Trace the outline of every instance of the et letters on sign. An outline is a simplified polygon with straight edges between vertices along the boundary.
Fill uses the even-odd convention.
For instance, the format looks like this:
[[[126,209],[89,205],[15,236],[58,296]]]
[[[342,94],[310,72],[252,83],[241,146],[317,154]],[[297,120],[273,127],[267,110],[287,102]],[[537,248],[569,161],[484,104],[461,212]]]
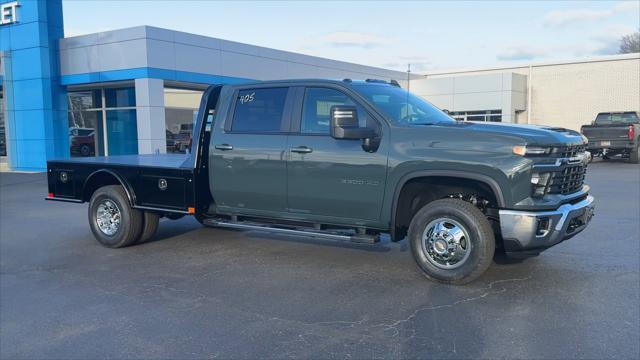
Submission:
[[[18,22],[18,17],[17,10],[20,5],[19,5],[17,1],[1,4],[0,5],[0,25],[5,25],[14,23]]]

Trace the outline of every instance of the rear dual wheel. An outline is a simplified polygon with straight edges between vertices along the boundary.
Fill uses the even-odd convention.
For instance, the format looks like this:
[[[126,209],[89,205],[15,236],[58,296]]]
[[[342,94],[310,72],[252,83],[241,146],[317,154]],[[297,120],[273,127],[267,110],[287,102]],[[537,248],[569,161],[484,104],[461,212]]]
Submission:
[[[122,186],[116,185],[112,185],[102,187],[95,191],[90,200],[88,211],[88,215],[90,227],[95,237],[103,246],[111,248],[118,248],[128,246],[138,242],[146,241],[152,237],[157,230],[159,218],[157,214],[149,212],[144,212],[132,208],[129,203],[127,196]]]

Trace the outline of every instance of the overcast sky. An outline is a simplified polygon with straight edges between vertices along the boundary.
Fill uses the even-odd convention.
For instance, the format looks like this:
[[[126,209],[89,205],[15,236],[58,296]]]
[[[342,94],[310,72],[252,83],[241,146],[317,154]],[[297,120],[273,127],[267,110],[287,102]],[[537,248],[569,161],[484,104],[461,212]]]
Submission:
[[[637,30],[640,26],[640,0],[622,1],[584,1],[442,2],[270,2],[154,1],[84,1],[64,0],[65,36],[71,36],[140,25],[150,25],[279,49],[405,71],[409,62],[417,73],[431,70],[481,66],[519,62],[581,58],[616,53],[621,36]]]

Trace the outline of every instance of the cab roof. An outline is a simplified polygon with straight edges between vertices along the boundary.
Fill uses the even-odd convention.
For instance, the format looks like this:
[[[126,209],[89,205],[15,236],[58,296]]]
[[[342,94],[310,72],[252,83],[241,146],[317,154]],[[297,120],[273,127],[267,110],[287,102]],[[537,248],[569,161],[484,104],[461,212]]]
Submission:
[[[234,84],[226,84],[232,86],[246,86],[257,85],[280,84],[333,84],[345,86],[356,85],[384,85],[400,87],[399,83],[395,80],[388,81],[380,79],[374,79],[354,80],[346,78],[341,80],[337,79],[326,79],[311,78],[307,79],[293,79],[271,80],[257,81],[245,82]]]

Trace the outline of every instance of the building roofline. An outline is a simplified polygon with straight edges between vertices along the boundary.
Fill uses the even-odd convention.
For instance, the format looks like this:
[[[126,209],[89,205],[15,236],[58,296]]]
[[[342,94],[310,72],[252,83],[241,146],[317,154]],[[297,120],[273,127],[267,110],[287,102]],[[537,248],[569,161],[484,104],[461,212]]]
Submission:
[[[365,78],[370,74],[384,72],[386,77],[406,79],[406,73],[401,71],[324,57],[268,47],[205,35],[147,25],[139,25],[130,27],[103,31],[99,32],[65,37],[60,40],[60,49],[65,49],[107,43],[146,38],[160,41],[181,42],[174,40],[174,34],[180,34],[189,37],[194,37],[220,43],[212,47],[187,42],[183,44],[214,49],[221,49],[222,42],[229,46],[236,46],[240,49],[228,49],[224,51],[256,56],[276,60],[282,60],[282,56],[296,56],[315,61],[320,64],[307,64],[338,70],[347,70],[346,67],[358,67],[360,71],[351,71],[362,73]],[[251,47],[256,53],[245,52],[246,48],[242,47]],[[117,38],[119,34],[127,34],[131,37]],[[261,53],[265,51],[277,52],[279,55]],[[422,77],[418,74],[413,74],[412,78],[417,79]],[[102,37],[108,38],[104,42],[98,39]],[[84,43],[83,39],[89,40]],[[292,62],[301,62],[297,61],[290,60]]]
[[[592,57],[581,59],[535,62],[525,62],[517,64],[499,65],[483,67],[476,67],[452,69],[438,70],[423,72],[422,75],[426,77],[433,75],[460,74],[467,73],[489,71],[501,70],[518,69],[532,67],[539,67],[559,65],[564,65],[585,63],[614,61],[640,59],[640,53],[631,53],[629,54],[621,54]]]

